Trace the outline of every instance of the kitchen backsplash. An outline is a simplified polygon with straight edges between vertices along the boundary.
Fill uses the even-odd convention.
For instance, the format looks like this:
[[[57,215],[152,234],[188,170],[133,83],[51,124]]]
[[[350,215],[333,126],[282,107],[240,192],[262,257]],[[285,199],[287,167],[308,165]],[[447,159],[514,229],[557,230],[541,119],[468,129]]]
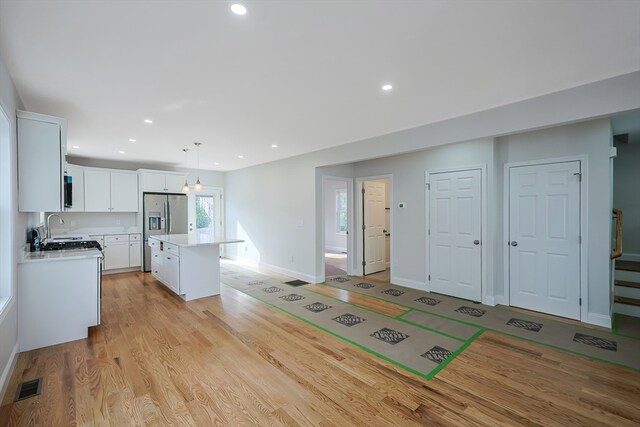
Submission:
[[[111,232],[115,231],[130,232],[139,231],[136,223],[137,219],[137,213],[116,213],[67,212],[59,214],[66,223],[60,225],[56,217],[51,219],[51,226],[53,234],[64,234],[76,231],[84,231],[89,230],[96,231],[103,230]]]

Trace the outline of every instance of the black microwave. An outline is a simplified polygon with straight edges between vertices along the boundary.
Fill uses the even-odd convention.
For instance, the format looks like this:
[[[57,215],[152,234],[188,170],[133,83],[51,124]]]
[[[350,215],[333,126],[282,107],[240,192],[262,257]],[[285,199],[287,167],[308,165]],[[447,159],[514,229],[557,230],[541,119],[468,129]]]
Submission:
[[[72,176],[66,175],[65,173],[64,178],[64,207],[67,208],[71,208],[73,204],[72,195]]]

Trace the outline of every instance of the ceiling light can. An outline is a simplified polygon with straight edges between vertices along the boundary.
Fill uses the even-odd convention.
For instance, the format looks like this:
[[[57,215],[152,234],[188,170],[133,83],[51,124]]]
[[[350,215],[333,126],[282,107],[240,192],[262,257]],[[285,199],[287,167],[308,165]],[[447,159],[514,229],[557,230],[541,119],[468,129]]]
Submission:
[[[247,11],[246,7],[240,4],[235,4],[231,5],[231,10],[234,14],[242,16],[243,15],[245,15]]]

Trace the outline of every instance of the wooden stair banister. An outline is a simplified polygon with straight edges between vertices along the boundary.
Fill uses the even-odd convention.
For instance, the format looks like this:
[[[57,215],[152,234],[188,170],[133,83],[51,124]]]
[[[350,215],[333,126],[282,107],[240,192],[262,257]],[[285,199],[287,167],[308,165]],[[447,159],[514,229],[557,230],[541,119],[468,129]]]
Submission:
[[[612,251],[610,257],[612,259],[619,258],[622,254],[623,224],[623,213],[620,209],[613,208],[612,213],[613,211],[613,217],[616,222],[615,243],[615,247]]]

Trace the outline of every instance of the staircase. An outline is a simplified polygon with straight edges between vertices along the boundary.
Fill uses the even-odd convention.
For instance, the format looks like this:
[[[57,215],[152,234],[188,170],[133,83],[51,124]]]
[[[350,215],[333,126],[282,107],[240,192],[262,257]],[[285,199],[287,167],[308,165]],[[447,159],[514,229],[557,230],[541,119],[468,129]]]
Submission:
[[[640,262],[630,261],[616,260],[615,265],[615,272],[614,305],[613,312],[636,317],[640,317]]]

